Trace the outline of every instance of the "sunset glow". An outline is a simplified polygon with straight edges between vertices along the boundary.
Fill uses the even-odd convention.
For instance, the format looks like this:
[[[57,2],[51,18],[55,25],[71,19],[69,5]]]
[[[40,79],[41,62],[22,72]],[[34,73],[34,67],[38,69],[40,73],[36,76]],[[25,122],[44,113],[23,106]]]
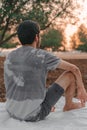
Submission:
[[[65,29],[65,31],[67,42],[66,49],[68,49],[69,50],[71,46],[70,41],[70,36],[72,36],[77,30],[80,25],[83,24],[87,27],[87,0],[80,0],[78,1],[79,5],[81,6],[74,11],[75,16],[79,18],[78,23],[77,21],[76,25],[68,24],[67,25]]]
[[[80,2],[81,8],[80,10],[79,8],[79,12],[78,16],[80,20],[80,23],[82,23],[86,25],[87,27],[87,0],[78,0],[82,2]]]

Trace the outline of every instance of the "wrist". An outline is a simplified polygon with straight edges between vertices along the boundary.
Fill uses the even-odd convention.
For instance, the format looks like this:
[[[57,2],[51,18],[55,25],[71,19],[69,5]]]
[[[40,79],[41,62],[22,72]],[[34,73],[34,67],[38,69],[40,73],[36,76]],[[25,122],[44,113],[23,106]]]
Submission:
[[[85,88],[81,86],[82,87],[78,86],[80,87],[77,87],[77,90],[81,91],[85,90]]]

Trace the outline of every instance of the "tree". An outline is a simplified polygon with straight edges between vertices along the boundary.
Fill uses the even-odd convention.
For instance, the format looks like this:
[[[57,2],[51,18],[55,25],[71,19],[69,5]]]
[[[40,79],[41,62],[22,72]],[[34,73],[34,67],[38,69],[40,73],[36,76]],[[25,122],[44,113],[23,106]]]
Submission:
[[[87,29],[83,24],[79,27],[78,32],[78,38],[79,38],[81,43],[77,48],[77,50],[81,50],[82,51],[87,52]]]
[[[69,49],[74,49],[78,47],[79,44],[81,44],[81,42],[78,36],[78,33],[76,31],[71,37],[70,43],[71,47],[70,45],[71,48]]]
[[[85,44],[87,44],[87,28],[82,24],[81,24],[78,30],[78,36],[81,42]]]
[[[82,50],[83,51],[87,51],[87,28],[82,24],[81,24],[77,31],[78,32],[75,32],[71,38],[71,43],[70,41],[72,49]]]
[[[57,17],[62,17],[66,15],[66,14],[70,14],[70,8],[72,8],[73,7],[72,0],[2,0],[2,2],[0,6],[0,44],[1,44],[5,43],[17,34],[16,30],[19,23],[24,20],[27,19],[35,20],[35,21],[39,22],[40,25],[42,30],[46,29],[47,28],[54,22]]]
[[[44,48],[48,47],[49,49],[50,47],[54,50],[58,49],[56,50],[58,50],[59,47],[62,46],[63,37],[62,32],[61,30],[51,29],[50,29],[42,35],[41,42],[41,47]]]

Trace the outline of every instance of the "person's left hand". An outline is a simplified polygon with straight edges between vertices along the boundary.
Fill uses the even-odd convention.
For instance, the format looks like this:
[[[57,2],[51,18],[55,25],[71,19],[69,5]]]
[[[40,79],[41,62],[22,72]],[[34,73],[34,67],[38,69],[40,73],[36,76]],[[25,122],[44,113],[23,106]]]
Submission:
[[[55,112],[55,107],[54,105],[51,109],[51,112]]]

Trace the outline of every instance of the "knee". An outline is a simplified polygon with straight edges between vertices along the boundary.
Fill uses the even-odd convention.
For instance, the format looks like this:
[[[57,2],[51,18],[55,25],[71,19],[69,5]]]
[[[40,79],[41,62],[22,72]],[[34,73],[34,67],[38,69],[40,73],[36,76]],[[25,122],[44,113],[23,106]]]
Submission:
[[[73,73],[69,71],[65,71],[55,82],[64,88],[64,90],[66,90],[68,86],[74,83],[76,83],[75,77]]]
[[[70,71],[66,71],[65,74],[65,76],[67,76],[70,82],[75,82],[75,78],[74,74]]]

